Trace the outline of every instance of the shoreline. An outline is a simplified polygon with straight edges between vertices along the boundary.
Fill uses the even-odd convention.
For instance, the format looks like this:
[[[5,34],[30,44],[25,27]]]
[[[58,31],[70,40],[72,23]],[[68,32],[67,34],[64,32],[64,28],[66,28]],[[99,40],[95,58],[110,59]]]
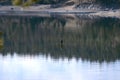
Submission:
[[[83,15],[95,16],[104,17],[111,17],[120,18],[120,9],[114,10],[110,10],[106,11],[102,10],[104,11],[100,10],[86,9],[74,9],[73,6],[64,7],[60,8],[45,8],[47,7],[43,8],[43,6],[41,10],[41,8],[38,8],[42,6],[32,6],[25,8],[24,8],[17,6],[2,6],[0,9],[0,15],[32,15],[36,16],[34,15],[38,16],[42,14],[62,14],[60,15],[64,14],[62,15],[68,15],[69,14],[74,15],[78,14]]]

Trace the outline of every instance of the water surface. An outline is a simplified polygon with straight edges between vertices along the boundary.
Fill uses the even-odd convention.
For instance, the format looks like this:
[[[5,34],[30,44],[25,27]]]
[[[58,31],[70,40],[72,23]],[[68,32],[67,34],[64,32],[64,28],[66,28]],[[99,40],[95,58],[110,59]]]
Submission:
[[[26,16],[28,17],[22,16],[0,16],[0,80],[50,80],[48,79],[55,80],[108,80],[119,80],[120,68],[119,69],[120,63],[120,30],[120,20],[115,18],[92,17],[84,16],[76,15],[78,16],[69,16],[53,15],[55,16],[47,17],[49,16],[40,17]]]

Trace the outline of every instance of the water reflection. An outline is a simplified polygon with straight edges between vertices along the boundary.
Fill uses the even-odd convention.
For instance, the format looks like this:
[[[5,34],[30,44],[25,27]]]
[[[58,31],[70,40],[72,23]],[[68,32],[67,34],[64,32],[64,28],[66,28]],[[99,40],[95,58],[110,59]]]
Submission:
[[[4,43],[3,45],[4,41],[3,43],[4,40],[3,39],[3,34],[4,33],[0,32],[0,50],[4,49],[3,48]]]
[[[114,63],[106,64],[108,63],[102,63],[100,66],[99,63],[96,63],[82,62],[80,59],[78,63],[74,58],[69,61],[66,60],[62,61],[64,60],[54,61],[50,59],[52,58],[47,58],[47,59],[43,56],[37,56],[33,58],[34,57],[21,57],[16,54],[15,54],[13,58],[12,58],[8,55],[5,57],[0,56],[0,80],[50,80],[48,79],[55,80],[89,80],[87,79],[92,80],[119,80],[119,76],[120,70],[119,65],[120,67],[120,62],[118,61],[117,61]]]
[[[9,54],[14,55],[15,52],[19,55],[32,55],[30,56],[44,55],[47,57],[51,56],[51,58],[56,59],[66,59],[70,60],[70,59],[74,58],[77,60],[82,59],[82,61],[86,60],[89,61],[93,61],[104,62],[104,61],[108,62],[115,61],[120,59],[120,30],[120,21],[119,19],[111,18],[83,18],[79,16],[71,18],[67,17],[58,16],[50,17],[20,17],[16,16],[12,17],[8,16],[1,16],[0,19],[0,30],[2,33],[2,37],[3,35],[2,41],[4,38],[4,45],[2,45],[3,49],[2,48],[1,54],[4,56]]]

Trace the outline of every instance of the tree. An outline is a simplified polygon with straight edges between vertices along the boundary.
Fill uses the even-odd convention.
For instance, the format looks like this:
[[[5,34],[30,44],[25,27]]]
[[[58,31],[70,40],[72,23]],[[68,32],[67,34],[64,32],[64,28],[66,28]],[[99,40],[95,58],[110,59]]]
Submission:
[[[22,5],[22,0],[12,0],[12,4],[14,5],[18,5],[16,6],[21,5]]]
[[[12,4],[18,6],[29,6],[38,2],[39,1],[41,0],[12,0]]]

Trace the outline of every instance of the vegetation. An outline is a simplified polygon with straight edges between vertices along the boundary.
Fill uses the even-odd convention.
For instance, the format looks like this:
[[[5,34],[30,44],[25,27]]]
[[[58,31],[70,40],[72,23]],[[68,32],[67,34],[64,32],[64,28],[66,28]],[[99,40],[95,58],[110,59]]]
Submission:
[[[64,4],[68,1],[74,1],[75,3],[75,5],[79,5],[83,3],[96,4],[98,4],[104,7],[106,7],[110,8],[108,7],[113,8],[119,8],[120,7],[119,3],[120,5],[120,0],[1,0],[0,3],[1,4],[5,5],[6,4],[11,4],[10,1],[11,1],[13,5],[22,6],[27,6],[35,4],[54,4],[55,5]]]
[[[36,3],[41,0],[12,0],[12,4],[15,5],[16,5],[19,6],[17,5],[28,6]]]
[[[28,6],[34,4],[55,4],[63,2],[63,3],[69,0],[12,0],[12,4],[15,5],[21,5]]]

